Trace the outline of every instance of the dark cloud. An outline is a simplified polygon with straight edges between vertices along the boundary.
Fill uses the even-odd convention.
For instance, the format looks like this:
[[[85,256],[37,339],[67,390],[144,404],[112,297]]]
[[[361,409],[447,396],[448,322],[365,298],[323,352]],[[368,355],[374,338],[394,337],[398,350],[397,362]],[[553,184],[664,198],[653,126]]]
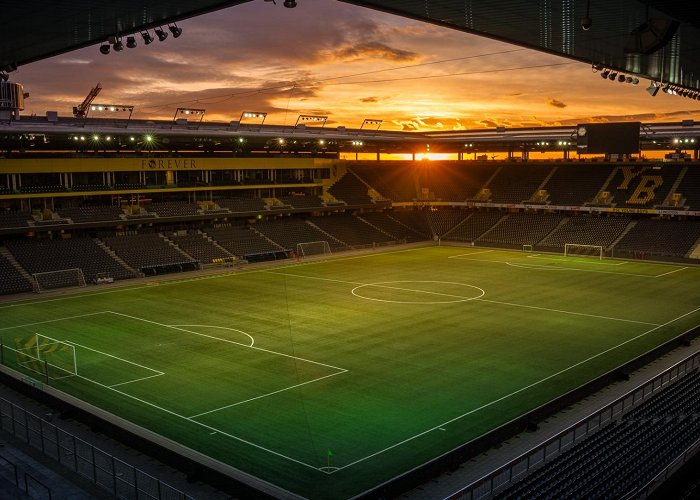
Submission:
[[[375,96],[371,96],[371,97],[360,98],[360,102],[367,103],[375,103],[379,102],[379,98]]]
[[[554,98],[548,98],[547,103],[551,106],[559,108],[563,108],[568,107],[566,106],[568,105],[561,101]]]
[[[495,128],[499,126],[498,123],[492,120],[484,119],[485,120],[481,120],[478,122],[481,126],[489,128]]]
[[[388,60],[394,62],[413,62],[420,59],[420,55],[412,51],[395,48],[378,41],[370,41],[362,43],[349,45],[331,52],[331,57],[340,60],[345,61],[361,59]]]

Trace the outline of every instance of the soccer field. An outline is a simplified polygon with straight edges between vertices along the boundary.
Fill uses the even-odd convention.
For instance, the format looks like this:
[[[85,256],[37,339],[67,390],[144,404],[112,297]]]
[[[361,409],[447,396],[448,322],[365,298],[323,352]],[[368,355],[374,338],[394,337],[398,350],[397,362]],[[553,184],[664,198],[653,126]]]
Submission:
[[[700,324],[700,268],[674,264],[660,264],[461,247],[426,247],[306,262],[120,288],[109,288],[0,306],[0,327],[4,364],[42,381],[48,363],[49,385],[208,456],[295,493],[312,498],[349,498],[481,435]]]

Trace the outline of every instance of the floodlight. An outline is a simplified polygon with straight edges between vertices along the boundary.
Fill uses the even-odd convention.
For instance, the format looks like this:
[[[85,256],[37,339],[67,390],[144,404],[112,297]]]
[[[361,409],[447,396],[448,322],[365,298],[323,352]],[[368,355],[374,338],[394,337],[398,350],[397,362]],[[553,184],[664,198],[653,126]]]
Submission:
[[[182,33],[182,29],[175,24],[171,25],[167,25],[169,29],[173,35],[174,38],[178,38]]]
[[[100,49],[99,49],[102,54],[106,55],[110,53],[111,47],[108,43],[107,43],[100,45]]]
[[[114,50],[118,52],[122,51],[124,47],[122,40],[120,38],[116,40],[113,45]]]
[[[611,72],[608,78],[612,81],[614,81],[617,77],[617,72]]]
[[[619,81],[617,82],[624,83],[626,80],[626,76],[622,74],[620,74],[617,79]]]
[[[126,46],[129,48],[135,48],[137,45],[135,37],[132,35],[130,36],[128,36],[127,39]]]
[[[601,76],[603,79],[607,79],[610,73],[610,70],[606,69],[601,72]]]
[[[154,31],[158,38],[161,42],[167,39],[168,35],[163,29],[159,27],[160,28],[156,28]]]
[[[283,4],[285,8],[294,8],[297,6],[297,2],[294,0],[285,0]]]

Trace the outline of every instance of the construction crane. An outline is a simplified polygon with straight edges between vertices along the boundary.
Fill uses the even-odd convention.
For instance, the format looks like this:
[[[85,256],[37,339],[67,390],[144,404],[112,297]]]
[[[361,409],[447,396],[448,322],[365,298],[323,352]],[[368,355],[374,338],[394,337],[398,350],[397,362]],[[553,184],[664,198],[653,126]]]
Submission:
[[[79,106],[73,107],[73,111],[74,117],[79,118],[85,118],[90,108],[91,104],[100,92],[102,89],[101,83],[98,82],[94,88],[92,88],[84,100]]]

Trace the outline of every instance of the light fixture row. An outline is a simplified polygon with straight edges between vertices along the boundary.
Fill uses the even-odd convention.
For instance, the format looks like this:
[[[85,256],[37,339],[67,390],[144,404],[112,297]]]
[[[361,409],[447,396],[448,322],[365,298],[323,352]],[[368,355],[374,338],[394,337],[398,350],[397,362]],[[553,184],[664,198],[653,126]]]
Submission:
[[[626,83],[630,84],[635,85],[639,84],[639,78],[631,75],[627,75],[623,73],[613,69],[608,68],[601,64],[593,64],[592,69],[594,73],[600,72],[600,76],[604,79],[608,79],[612,81],[617,81],[620,83]]]
[[[114,52],[119,52],[123,50],[125,46],[128,48],[135,48],[137,45],[136,34],[127,35],[125,43],[123,37],[117,36],[112,37],[106,42],[100,46],[100,52],[105,55],[109,54],[113,48]],[[161,42],[168,38],[168,34],[162,27],[154,28],[154,34]],[[168,24],[167,26],[174,38],[178,38],[182,33],[182,29],[175,24]],[[151,44],[154,40],[153,35],[147,30],[139,33],[141,36],[145,45]]]

